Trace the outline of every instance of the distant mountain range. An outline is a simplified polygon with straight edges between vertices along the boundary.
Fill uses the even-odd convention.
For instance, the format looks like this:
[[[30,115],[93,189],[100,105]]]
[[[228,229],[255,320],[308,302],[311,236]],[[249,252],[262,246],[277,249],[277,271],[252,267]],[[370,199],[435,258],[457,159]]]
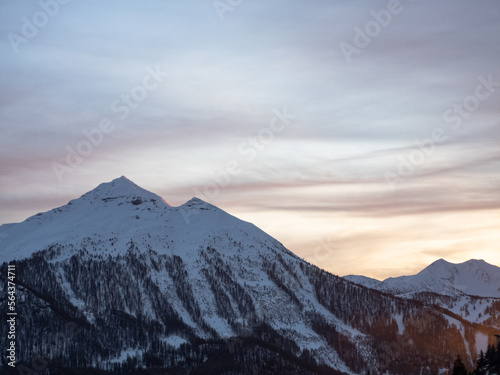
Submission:
[[[500,298],[500,267],[495,266],[487,263],[483,260],[471,260],[458,264],[449,263],[443,259],[439,259],[415,275],[390,278],[380,281],[362,276],[349,275],[344,277],[347,280],[375,289],[403,297],[422,292],[430,292],[442,295],[455,297],[462,296],[471,296]]]
[[[471,261],[457,266],[440,260],[413,278],[391,284],[357,276],[338,277],[302,260],[260,229],[196,198],[174,208],[156,194],[149,192],[122,176],[91,191],[61,207],[31,217],[21,223],[0,225],[0,276],[1,282],[0,301],[7,302],[7,264],[16,265],[17,359],[20,366],[40,372],[49,370],[51,374],[352,374],[406,374],[437,373],[459,354],[471,369],[480,349],[484,349],[499,327],[500,307],[498,300],[498,268],[481,261]],[[7,349],[7,325],[1,325],[0,346]],[[474,319],[465,317],[465,309],[480,311]],[[1,374],[12,371],[3,356]]]
[[[399,297],[419,300],[428,304],[435,304],[447,309],[472,323],[480,323],[500,330],[500,316],[497,311],[500,306],[500,267],[489,264],[483,260],[471,260],[458,264],[452,263],[439,259],[415,275],[390,278],[381,281],[363,276],[350,275],[343,278],[346,280]]]

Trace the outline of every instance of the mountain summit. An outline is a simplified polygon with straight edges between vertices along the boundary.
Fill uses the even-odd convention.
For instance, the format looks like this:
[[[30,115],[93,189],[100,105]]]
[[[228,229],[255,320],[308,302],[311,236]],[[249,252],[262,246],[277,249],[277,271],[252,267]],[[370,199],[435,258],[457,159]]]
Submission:
[[[108,236],[112,234],[118,237],[125,231],[135,227],[130,224],[141,216],[153,219],[161,216],[171,208],[163,198],[140,187],[123,176],[110,182],[101,184],[94,189],[60,207],[45,212],[39,213],[18,224],[5,224],[0,227],[0,235],[3,239],[0,255],[0,261],[19,259],[27,256],[56,242],[61,244],[78,242],[99,234]]]
[[[124,176],[115,179],[110,182],[101,184],[94,189],[83,195],[80,199],[82,198],[86,200],[99,200],[107,201],[118,200],[134,204],[139,204],[140,201],[160,201],[164,203],[168,206],[170,206],[163,198],[140,187]]]

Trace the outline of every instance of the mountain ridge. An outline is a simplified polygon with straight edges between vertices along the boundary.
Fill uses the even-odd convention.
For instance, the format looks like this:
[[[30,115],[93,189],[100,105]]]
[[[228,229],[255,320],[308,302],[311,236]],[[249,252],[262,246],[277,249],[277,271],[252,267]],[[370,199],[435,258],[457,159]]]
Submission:
[[[426,292],[431,292],[443,295],[452,296],[465,295],[481,297],[489,297],[500,298],[500,267],[490,264],[483,260],[473,259],[468,260],[461,263],[451,263],[441,258],[435,261],[416,274],[408,276],[390,277],[382,281],[359,275],[350,275],[344,276],[345,279],[368,287],[400,296],[411,293]]]
[[[221,229],[214,227],[213,223],[231,228],[234,224],[250,226],[259,232],[265,233],[252,224],[239,219],[220,209],[196,197],[177,207],[170,206],[163,198],[140,187],[123,176],[109,182],[100,184],[95,188],[79,197],[70,201],[65,205],[34,215],[19,223],[11,223],[0,226],[0,235],[2,239],[2,250],[0,254],[0,262],[29,256],[38,249],[50,246],[54,238],[58,238],[58,243],[66,243],[74,241],[81,241],[98,233],[102,235],[108,233],[119,239],[120,235],[130,231],[159,233],[173,226],[187,231],[202,222],[207,231]],[[205,220],[208,213],[213,216],[213,221]],[[191,237],[184,233],[186,239]]]

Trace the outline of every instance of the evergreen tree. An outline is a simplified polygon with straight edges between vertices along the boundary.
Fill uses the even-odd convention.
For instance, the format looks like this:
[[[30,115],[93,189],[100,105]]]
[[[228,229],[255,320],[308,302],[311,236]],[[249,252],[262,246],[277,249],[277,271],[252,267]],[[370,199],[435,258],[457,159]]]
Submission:
[[[500,348],[496,349],[494,345],[490,345],[487,350],[486,355],[481,351],[480,357],[477,362],[477,366],[472,375],[495,375],[500,374]]]
[[[461,359],[461,358],[459,354],[454,362],[452,373],[452,375],[468,375],[467,369]]]
[[[486,362],[483,350],[481,350],[480,353],[480,358],[478,360],[478,367],[484,367],[486,363]]]
[[[486,366],[487,362],[483,351],[481,349],[480,356],[480,357],[477,362],[477,366],[473,373],[473,375],[485,375],[486,373]]]
[[[493,345],[493,351],[492,358],[490,362],[490,373],[493,374],[500,374],[500,342],[496,350]]]

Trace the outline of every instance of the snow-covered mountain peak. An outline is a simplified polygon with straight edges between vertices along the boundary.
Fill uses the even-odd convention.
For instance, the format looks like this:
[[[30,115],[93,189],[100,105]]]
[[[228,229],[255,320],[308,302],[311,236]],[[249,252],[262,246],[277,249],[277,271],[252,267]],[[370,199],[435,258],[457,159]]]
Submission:
[[[195,197],[193,197],[188,201],[181,206],[189,207],[206,208],[214,208],[216,207],[206,202],[199,198]]]
[[[92,190],[63,206],[37,214],[20,223],[0,225],[0,235],[3,239],[0,254],[0,262],[9,259],[23,259],[38,251],[54,246],[65,246],[69,245],[68,249],[88,248],[86,244],[90,238],[101,245],[94,247],[98,253],[114,254],[118,255],[127,251],[129,242],[144,244],[144,248],[156,249],[160,252],[173,252],[181,256],[189,258],[197,255],[200,244],[216,244],[227,253],[235,252],[235,244],[258,243],[263,251],[270,247],[289,253],[280,243],[258,228],[229,214],[221,209],[195,197],[179,207],[172,207],[159,196],[144,189],[123,176],[109,182],[100,184]],[[246,249],[245,254],[252,257],[256,254],[252,249]],[[61,257],[72,256],[73,250],[68,250]]]
[[[472,259],[462,263],[466,266],[470,268],[486,268],[491,267],[491,265],[482,259]]]
[[[170,206],[164,199],[157,195],[140,187],[124,176],[115,179],[110,182],[100,184],[94,189],[88,192],[78,199],[107,202],[117,200],[123,202],[131,203],[136,205],[140,204],[144,201],[155,201],[162,202],[168,206]]]
[[[55,244],[78,244],[83,242],[88,238],[117,238],[129,236],[138,233],[146,233],[150,230],[159,230],[165,222],[167,216],[171,215],[176,210],[159,196],[140,187],[124,176],[108,182],[100,184],[96,188],[69,202],[65,205],[30,217],[23,222],[14,224],[5,224],[0,227],[0,233],[4,238],[0,255],[0,261],[7,259],[19,259],[30,256],[34,252],[44,249]]]
[[[451,263],[442,258],[439,259],[430,264],[430,266],[443,266],[450,265]]]
[[[453,274],[454,270],[453,268],[454,264],[447,261],[441,258],[441,259],[435,261],[425,268],[419,272],[416,276],[420,275],[421,276],[433,276],[440,275],[442,276],[446,274]]]

